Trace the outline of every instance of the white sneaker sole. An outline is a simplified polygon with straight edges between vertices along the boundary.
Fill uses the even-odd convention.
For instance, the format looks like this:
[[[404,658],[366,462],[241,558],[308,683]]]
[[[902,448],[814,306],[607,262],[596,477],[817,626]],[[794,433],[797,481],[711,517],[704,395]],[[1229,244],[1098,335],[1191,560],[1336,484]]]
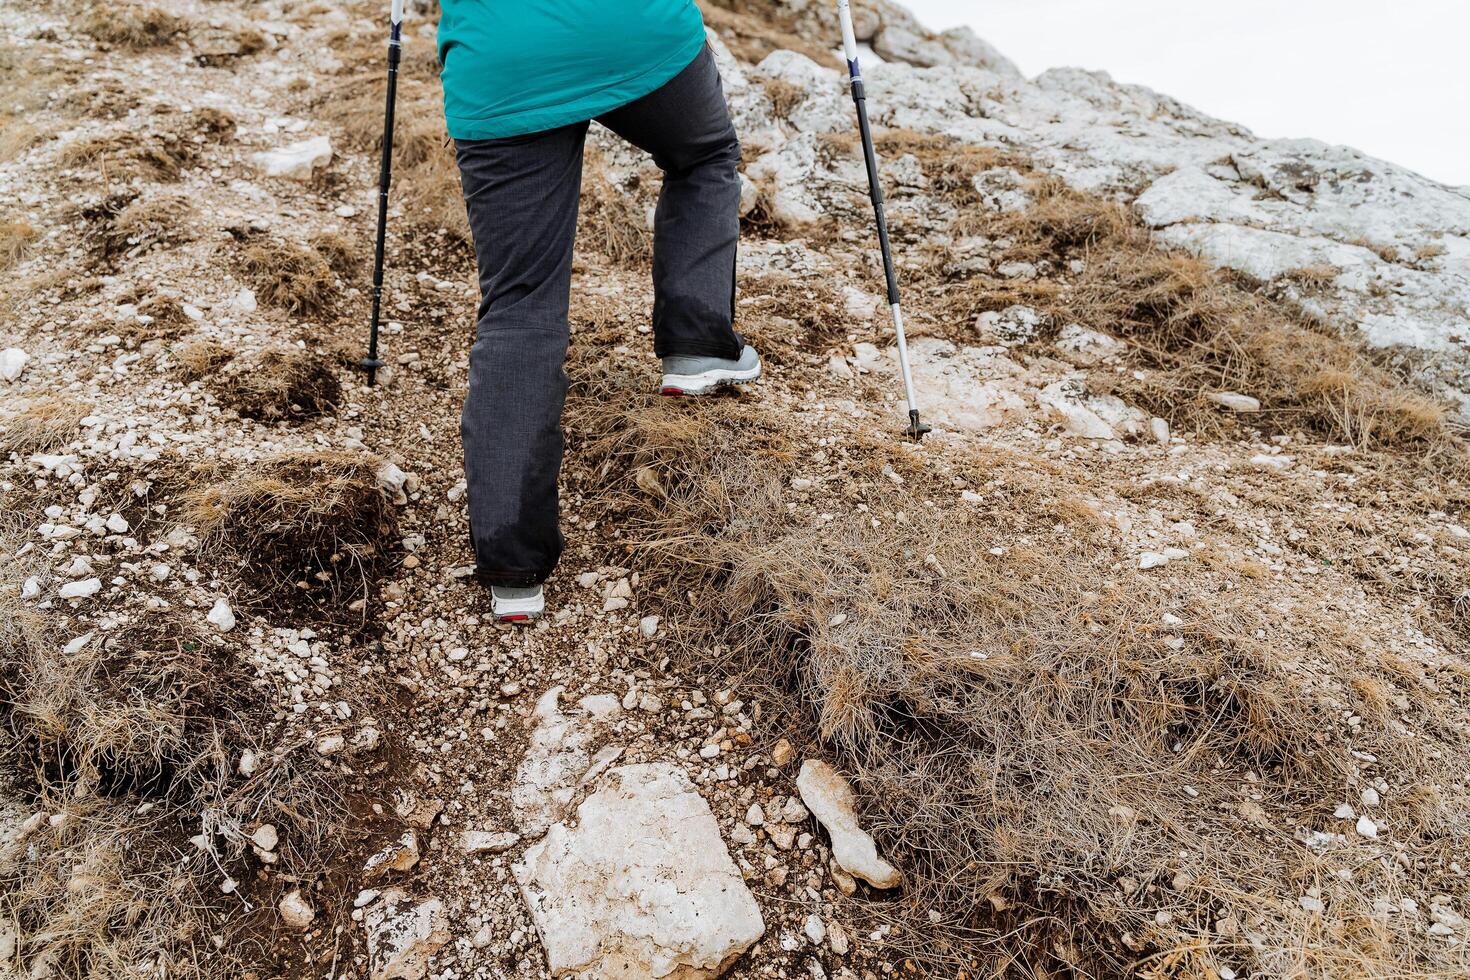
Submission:
[[[707,394],[721,387],[745,384],[757,380],[761,375],[761,367],[759,363],[755,367],[741,371],[726,369],[717,369],[694,375],[663,374],[660,394],[667,396],[699,396]]]
[[[526,621],[537,618],[545,612],[544,593],[539,593],[535,596],[519,599],[502,599],[492,597],[492,613],[497,621],[506,622]]]

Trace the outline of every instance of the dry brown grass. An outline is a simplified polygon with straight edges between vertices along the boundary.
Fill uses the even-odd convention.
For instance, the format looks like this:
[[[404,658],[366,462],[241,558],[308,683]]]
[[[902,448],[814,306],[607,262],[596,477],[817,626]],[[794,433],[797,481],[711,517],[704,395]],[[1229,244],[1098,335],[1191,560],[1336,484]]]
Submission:
[[[102,237],[104,251],[110,255],[137,254],[157,245],[173,245],[192,240],[196,234],[198,213],[190,196],[178,193],[160,193],[132,201],[114,215],[98,230]]]
[[[335,371],[329,359],[299,346],[268,348],[233,363],[229,369],[213,375],[213,385],[222,403],[233,408],[244,417],[266,422],[298,421],[329,414],[335,410],[341,398],[341,388]]]
[[[983,236],[1009,244],[999,261],[1049,262],[1060,269],[1076,258],[1086,269],[1064,287],[1051,277],[1028,282],[983,277],[949,282],[943,250],[924,274],[910,279],[911,305],[957,340],[965,341],[978,314],[1018,303],[1034,306],[1057,323],[1077,322],[1119,332],[1132,342],[1148,370],[1143,379],[1119,382],[1118,393],[1155,414],[1201,431],[1217,431],[1228,422],[1206,397],[1210,391],[1231,390],[1255,395],[1266,410],[1251,421],[1281,432],[1304,427],[1360,447],[1393,447],[1421,455],[1455,455],[1446,407],[1372,361],[1358,343],[1330,332],[1198,258],[1162,249],[1125,205],[1068,188],[1058,179],[1032,176],[1032,206],[1021,212],[1001,213],[980,209],[972,178],[986,168],[1002,165],[1029,172],[1025,160],[937,137],[890,131],[877,138],[885,154],[912,152],[920,159],[935,195],[961,211],[951,233]],[[1303,281],[1319,282],[1329,270],[1302,270]]]
[[[340,791],[309,746],[283,746],[279,753],[267,751],[275,725],[261,692],[249,684],[255,672],[222,646],[194,633],[179,616],[134,618],[124,627],[92,633],[92,641],[66,653],[48,621],[15,599],[21,578],[45,574],[44,563],[14,558],[21,529],[9,522],[0,531],[0,746],[10,785],[42,819],[0,848],[0,912],[15,929],[17,961],[32,975],[123,980],[140,976],[140,964],[167,964],[167,975],[195,980],[239,976],[243,971],[232,953],[218,951],[210,941],[227,914],[239,917],[239,897],[223,895],[217,886],[229,874],[252,889],[246,835],[261,822],[275,822],[291,845],[280,849],[284,872],[297,875],[337,845],[331,829],[344,815]],[[263,760],[249,779],[236,773],[236,762],[247,747]],[[186,840],[202,833],[207,850]]]
[[[0,415],[0,457],[13,453],[23,456],[52,451],[63,445],[79,432],[81,419],[91,410],[89,405],[71,400],[49,397],[35,400]]]
[[[809,94],[801,87],[782,79],[766,78],[761,81],[766,94],[770,100],[774,115],[781,119],[789,119],[791,111],[801,104]]]
[[[1467,841],[1456,817],[1470,806],[1456,763],[1468,749],[1464,703],[1427,694],[1422,678],[1442,675],[1451,658],[1409,661],[1368,618],[1344,621],[1331,591],[1282,596],[1279,583],[1224,561],[1148,577],[1095,516],[1108,491],[1097,475],[996,451],[923,455],[849,431],[813,434],[735,399],[672,413],[637,396],[630,380],[577,365],[570,428],[597,497],[617,499],[608,515],[640,542],[639,565],[651,587],[681,598],[668,612],[687,669],[716,674],[761,705],[774,730],[835,759],[855,778],[868,820],[907,878],[902,895],[868,908],[903,925],[890,941],[942,976],[1216,976],[1219,966],[1269,976],[1445,975],[1454,955],[1427,948],[1405,921],[1374,916],[1370,896],[1434,887],[1436,870],[1411,887],[1349,840],[1318,856],[1292,835],[1337,828],[1330,811],[1360,783],[1354,751],[1371,752],[1402,786],[1439,787],[1429,798],[1398,790],[1380,813],[1412,854],[1462,854]],[[1295,898],[1319,887],[1328,911],[1307,916]],[[793,494],[790,479],[826,473],[808,494]],[[958,486],[980,493],[983,505],[957,505]],[[1350,732],[1348,714],[1370,720]]]
[[[469,243],[469,233],[455,153],[446,131],[438,85],[422,81],[429,76],[422,68],[416,73],[408,67],[401,69],[398,119],[394,136],[395,200],[400,202],[407,220],[415,229],[443,235],[453,242]],[[381,152],[384,82],[376,67],[371,74],[355,76],[335,86],[325,99],[318,96],[310,102],[323,117],[337,124],[347,146],[366,152]],[[376,38],[371,49],[377,51]]]
[[[8,269],[17,264],[28,255],[35,240],[39,236],[39,232],[30,222],[23,219],[2,219],[0,223],[0,270]]]
[[[323,258],[334,272],[345,280],[359,274],[364,257],[362,248],[357,241],[345,235],[335,232],[323,232],[312,236],[308,244]]]
[[[43,141],[47,135],[47,131],[31,122],[8,114],[0,114],[0,163],[11,161],[27,150]]]
[[[790,7],[767,0],[701,0],[699,5],[707,25],[716,30],[731,52],[742,59],[753,64],[760,62],[765,56],[776,50],[790,50],[799,52],[817,63],[831,67],[838,67],[841,61],[823,45],[813,43],[790,28]]]
[[[366,599],[371,586],[387,565],[396,539],[396,513],[375,478],[382,461],[363,453],[325,452],[288,454],[259,464],[188,493],[185,503],[186,519],[199,529],[206,551],[238,568],[262,601],[315,609],[323,615],[340,618]]]
[[[588,149],[585,159],[580,209],[578,218],[577,241],[579,246],[599,253],[618,265],[635,268],[645,267],[652,260],[653,236],[649,223],[647,208],[653,203],[636,181],[631,186],[619,186],[609,178],[597,149]]]
[[[241,266],[247,279],[262,301],[294,313],[312,313],[322,311],[332,298],[333,272],[331,262],[314,248],[275,238],[267,238],[249,242],[241,252]]]
[[[141,50],[173,44],[189,25],[186,20],[157,7],[129,3],[121,4],[99,3],[94,5],[81,21],[82,29],[98,41],[131,50]]]
[[[173,132],[162,131],[145,133],[123,130],[76,141],[64,147],[58,156],[59,165],[67,169],[86,168],[95,169],[104,180],[136,178],[170,183],[179,179],[183,171],[196,165],[199,158],[198,148]]]
[[[177,372],[185,383],[208,378],[219,368],[230,361],[232,356],[222,343],[215,339],[206,337],[200,337],[183,342],[172,349],[171,356]]]

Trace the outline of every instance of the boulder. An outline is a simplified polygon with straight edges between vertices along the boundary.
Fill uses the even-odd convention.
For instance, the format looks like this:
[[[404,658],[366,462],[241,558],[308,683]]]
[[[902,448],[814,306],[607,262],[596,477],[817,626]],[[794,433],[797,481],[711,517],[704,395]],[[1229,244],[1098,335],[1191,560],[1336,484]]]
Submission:
[[[541,940],[552,976],[679,978],[685,980],[718,977],[765,933],[761,913],[725,846],[712,813],[681,767],[657,763],[626,766],[608,772],[577,810],[576,826],[558,822],[513,870]]]

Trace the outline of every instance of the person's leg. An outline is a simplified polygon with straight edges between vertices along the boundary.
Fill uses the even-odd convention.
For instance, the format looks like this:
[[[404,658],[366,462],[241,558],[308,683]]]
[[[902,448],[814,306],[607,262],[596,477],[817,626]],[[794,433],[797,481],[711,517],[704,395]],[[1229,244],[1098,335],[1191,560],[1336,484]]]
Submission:
[[[653,328],[656,355],[737,359],[744,343],[734,330],[735,264],[739,234],[740,148],[712,54],[707,46],[686,69],[655,92],[600,117],[597,121],[652,156],[665,175],[655,215]]]
[[[571,274],[586,123],[521,137],[456,142],[457,156],[478,265],[481,297],[462,425],[471,531],[479,579],[490,586],[529,586],[546,580],[564,548],[559,526],[557,482],[564,448],[560,422],[568,382],[564,369]]]

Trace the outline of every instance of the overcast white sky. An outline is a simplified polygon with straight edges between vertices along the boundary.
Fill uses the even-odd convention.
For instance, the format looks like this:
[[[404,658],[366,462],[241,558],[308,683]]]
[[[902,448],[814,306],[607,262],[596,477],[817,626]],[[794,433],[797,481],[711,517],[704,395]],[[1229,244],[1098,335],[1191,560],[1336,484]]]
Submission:
[[[901,0],[933,30],[966,23],[1032,76],[1050,67],[1071,66],[1108,70],[1119,81],[1140,83],[1180,99],[1208,113],[1244,124],[1264,137],[1311,137],[1352,146],[1451,184],[1470,185],[1470,0],[1163,0]]]

